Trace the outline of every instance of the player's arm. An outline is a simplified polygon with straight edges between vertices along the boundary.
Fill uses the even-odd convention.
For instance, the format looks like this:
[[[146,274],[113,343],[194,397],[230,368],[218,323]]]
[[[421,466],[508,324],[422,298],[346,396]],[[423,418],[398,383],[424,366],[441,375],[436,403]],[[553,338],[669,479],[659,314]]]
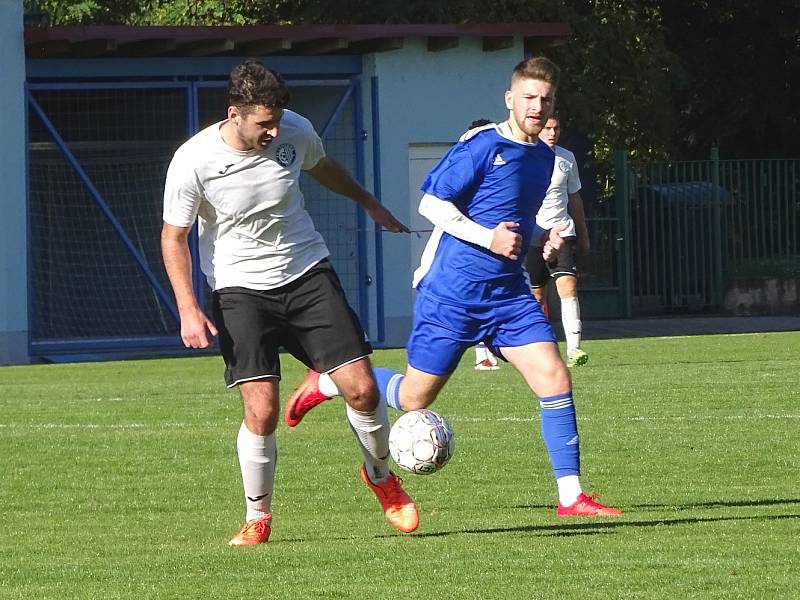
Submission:
[[[161,238],[161,245],[163,261],[175,296],[181,323],[181,337],[185,346],[195,348],[207,348],[211,342],[209,334],[216,337],[218,332],[212,321],[206,316],[200,308],[193,289],[191,280],[192,264],[188,241],[190,227],[179,227],[165,222],[162,229]]]
[[[452,236],[488,249],[496,254],[515,260],[521,256],[522,236],[514,231],[520,224],[513,222],[501,222],[493,229],[485,227],[470,219],[465,215],[451,202],[443,200],[429,194],[424,194],[420,203],[419,212],[436,226]]]
[[[579,192],[568,193],[568,205],[567,210],[575,225],[578,248],[582,255],[587,255],[590,250],[590,240],[588,230],[585,219],[584,209],[582,199]]]
[[[409,232],[408,228],[394,217],[392,213],[388,210],[342,166],[332,158],[325,156],[318,161],[313,167],[307,170],[308,174],[324,186],[334,192],[349,198],[361,205],[375,222],[391,232]]]

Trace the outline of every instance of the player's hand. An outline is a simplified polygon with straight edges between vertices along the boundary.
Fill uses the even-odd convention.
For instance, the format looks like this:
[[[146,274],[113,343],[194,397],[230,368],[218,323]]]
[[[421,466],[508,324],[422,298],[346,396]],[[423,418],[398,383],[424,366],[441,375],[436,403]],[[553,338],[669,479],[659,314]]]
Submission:
[[[409,233],[409,228],[395,218],[391,212],[382,205],[376,202],[367,211],[374,222],[380,225],[387,231],[398,233],[398,232]]]
[[[547,235],[543,237],[544,241],[543,248],[543,258],[546,262],[550,262],[556,259],[560,250],[564,246],[564,241],[560,234],[567,227],[563,225],[559,225],[550,229]]]
[[[501,222],[493,229],[493,238],[489,249],[496,254],[507,257],[512,260],[516,260],[521,256],[522,236],[513,229],[519,228],[519,224],[515,222]]]
[[[212,342],[212,338],[218,336],[218,331],[213,322],[198,308],[195,308],[187,311],[181,312],[181,338],[186,348],[206,348],[210,346]]]

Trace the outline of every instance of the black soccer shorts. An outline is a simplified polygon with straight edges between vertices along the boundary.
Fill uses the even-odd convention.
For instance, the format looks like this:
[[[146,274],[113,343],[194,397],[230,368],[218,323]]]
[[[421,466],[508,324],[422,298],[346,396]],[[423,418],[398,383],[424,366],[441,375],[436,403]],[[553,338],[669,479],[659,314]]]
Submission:
[[[542,256],[543,247],[531,246],[527,254],[525,266],[528,271],[533,289],[543,287],[550,278],[556,279],[562,276],[572,276],[577,277],[577,237],[571,236],[563,238],[564,243],[555,260],[548,263],[545,262]]]
[[[282,347],[307,366],[319,372],[327,372],[371,354],[372,350],[357,316],[349,305],[338,277],[328,261],[323,260],[299,278],[284,286],[269,291],[230,286],[213,292],[213,317],[219,332],[219,346],[226,365],[225,380],[229,388],[243,382],[271,377],[281,378],[279,351]]]

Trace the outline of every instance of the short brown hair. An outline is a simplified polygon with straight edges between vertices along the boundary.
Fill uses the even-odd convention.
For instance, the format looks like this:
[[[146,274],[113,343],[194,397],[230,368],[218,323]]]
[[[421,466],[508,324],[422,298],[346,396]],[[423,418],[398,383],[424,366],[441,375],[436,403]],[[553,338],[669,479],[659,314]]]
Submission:
[[[560,79],[560,70],[558,66],[549,59],[545,57],[533,57],[522,61],[516,65],[512,73],[512,82],[518,79],[533,79],[550,83],[556,89]]]
[[[259,61],[248,59],[236,66],[230,73],[228,89],[229,105],[238,107],[243,113],[252,112],[253,107],[261,105],[271,108],[283,108],[289,103],[291,95],[282,76]]]

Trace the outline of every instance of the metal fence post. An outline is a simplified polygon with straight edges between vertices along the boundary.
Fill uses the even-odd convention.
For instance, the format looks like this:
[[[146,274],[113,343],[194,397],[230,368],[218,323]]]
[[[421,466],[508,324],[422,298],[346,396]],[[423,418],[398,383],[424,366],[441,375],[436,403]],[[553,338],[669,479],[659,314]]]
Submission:
[[[621,263],[619,267],[622,317],[631,318],[632,291],[630,249],[631,245],[631,216],[629,178],[629,170],[626,151],[615,151],[614,155],[615,175],[615,204],[617,216],[619,220],[620,230],[616,241],[620,250],[618,256]]]
[[[712,186],[712,224],[714,237],[712,246],[713,252],[713,303],[717,306],[721,306],[723,301],[723,258],[724,254],[722,246],[725,242],[722,233],[722,218],[721,199],[719,191],[720,181],[720,173],[719,150],[718,146],[712,146],[710,151]]]

